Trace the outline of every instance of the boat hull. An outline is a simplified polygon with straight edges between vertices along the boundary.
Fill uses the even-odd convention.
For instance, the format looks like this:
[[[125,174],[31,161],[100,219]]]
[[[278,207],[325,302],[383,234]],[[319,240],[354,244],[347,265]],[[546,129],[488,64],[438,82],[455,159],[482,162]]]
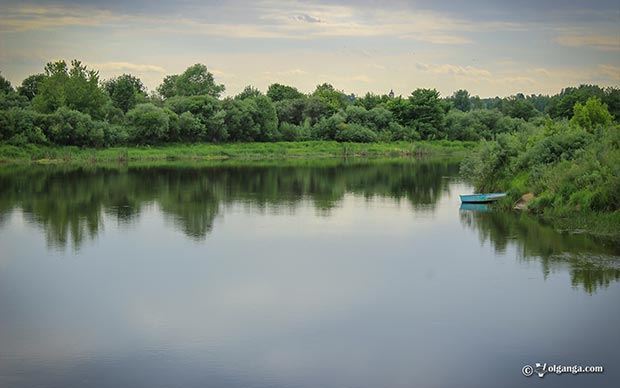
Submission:
[[[496,201],[506,196],[506,193],[490,193],[486,194],[478,194],[464,195],[460,195],[461,203],[488,203]]]

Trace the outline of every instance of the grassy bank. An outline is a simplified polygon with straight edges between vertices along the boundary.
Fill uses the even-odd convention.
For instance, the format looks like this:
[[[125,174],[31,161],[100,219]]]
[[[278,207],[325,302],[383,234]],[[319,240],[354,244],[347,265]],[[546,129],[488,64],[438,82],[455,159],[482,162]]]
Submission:
[[[480,192],[503,191],[508,193],[508,198],[499,205],[509,210],[521,196],[527,193],[534,198],[527,203],[525,210],[542,218],[558,229],[574,232],[582,232],[611,237],[620,242],[620,126],[609,121],[581,124],[572,119],[571,122],[549,123],[532,131],[498,136],[494,142],[483,142],[475,152],[465,158],[461,166],[461,173],[471,181]],[[594,118],[601,115],[591,114]]]
[[[244,160],[258,160],[310,158],[403,156],[462,156],[476,147],[476,142],[448,141],[437,141],[370,143],[341,143],[333,141],[324,141],[257,143],[203,144],[176,144],[160,146],[118,147],[97,149],[93,148],[41,146],[34,145],[16,146],[6,144],[0,145],[0,163],[96,163],[158,161],[191,161],[235,159]]]

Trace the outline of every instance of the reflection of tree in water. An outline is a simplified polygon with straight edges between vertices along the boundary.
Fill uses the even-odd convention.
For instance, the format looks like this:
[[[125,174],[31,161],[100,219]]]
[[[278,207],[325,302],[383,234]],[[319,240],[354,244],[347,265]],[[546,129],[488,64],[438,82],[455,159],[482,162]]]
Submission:
[[[0,170],[0,214],[8,214],[12,209],[20,208],[28,219],[43,227],[49,244],[64,247],[70,240],[77,248],[85,238],[95,238],[103,226],[104,214],[121,223],[128,223],[138,218],[145,205],[155,203],[169,220],[191,238],[202,239],[209,233],[222,205],[243,203],[259,209],[286,208],[293,210],[304,200],[310,200],[318,210],[325,214],[338,205],[346,193],[353,193],[367,198],[384,197],[407,200],[414,208],[433,208],[446,186],[443,177],[457,174],[458,165],[446,162],[398,161],[331,161],[301,162],[290,165],[257,165],[239,166],[222,164],[206,167],[180,167],[176,166],[119,168],[103,168],[44,166],[11,167]]]
[[[620,280],[620,262],[617,257],[620,253],[620,246],[615,242],[598,239],[588,235],[561,233],[531,217],[525,214],[517,214],[509,212],[492,211],[486,212],[460,211],[461,223],[478,230],[481,242],[490,241],[497,252],[503,253],[510,244],[517,246],[520,258],[527,261],[536,260],[541,262],[545,277],[556,268],[569,266],[573,286],[581,286],[589,293],[596,292],[598,287],[606,287],[612,282]]]

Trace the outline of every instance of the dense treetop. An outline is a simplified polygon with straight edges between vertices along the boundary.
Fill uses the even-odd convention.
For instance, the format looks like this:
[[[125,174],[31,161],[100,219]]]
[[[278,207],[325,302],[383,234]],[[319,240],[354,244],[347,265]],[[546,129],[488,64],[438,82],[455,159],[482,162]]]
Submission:
[[[327,83],[320,84],[308,95],[293,87],[277,83],[270,85],[265,94],[250,85],[236,96],[220,98],[225,88],[202,63],[193,65],[180,74],[168,75],[150,96],[139,77],[128,74],[101,81],[98,72],[75,60],[70,63],[63,61],[51,62],[46,65],[43,73],[30,75],[15,89],[0,73],[0,141],[16,144],[37,143],[101,147],[119,144],[151,144],[167,142],[290,141],[317,139],[364,142],[400,140],[437,139],[469,140],[494,139],[498,134],[525,131],[544,124],[546,120],[567,120],[571,126],[578,126],[593,131],[620,118],[620,89],[586,85],[566,88],[555,96],[518,94],[504,98],[482,98],[472,95],[466,90],[458,90],[443,99],[435,89],[417,89],[407,96],[376,95],[371,93],[361,96],[346,93]]]

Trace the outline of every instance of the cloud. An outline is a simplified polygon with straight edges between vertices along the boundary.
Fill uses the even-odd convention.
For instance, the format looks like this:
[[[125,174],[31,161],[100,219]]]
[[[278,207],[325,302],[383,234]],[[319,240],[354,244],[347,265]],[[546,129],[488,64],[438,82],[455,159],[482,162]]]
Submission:
[[[255,39],[260,38],[301,39],[341,37],[398,37],[438,44],[458,45],[472,43],[471,38],[464,35],[469,32],[519,28],[517,23],[473,22],[446,16],[430,11],[391,8],[387,7],[374,10],[346,5],[326,4],[310,4],[298,2],[279,3],[268,1],[262,1],[254,4],[248,4],[242,18],[235,12],[238,8],[224,3],[214,7],[205,18],[206,8],[191,8],[180,5],[175,16],[154,13],[149,15],[136,12],[121,13],[95,7],[83,6],[64,6],[36,7],[20,5],[6,6],[0,18],[0,31],[20,31],[59,28],[70,26],[111,26],[117,28],[130,27],[135,30],[191,34],[200,34],[230,38]]]
[[[307,74],[307,72],[301,69],[297,68],[293,69],[274,72],[269,71],[265,71],[264,74],[267,75],[289,76],[292,75],[303,75]]]
[[[619,82],[620,80],[620,66],[611,65],[607,64],[603,64],[598,66],[598,72],[602,75],[614,81]]]
[[[137,64],[125,62],[108,62],[104,63],[89,63],[88,66],[99,70],[110,71],[129,71],[147,73],[164,73],[167,71],[165,69],[159,66],[147,64]]]
[[[561,35],[555,38],[555,42],[563,46],[572,47],[588,47],[604,51],[620,51],[620,35],[594,35],[572,34],[568,34],[564,35]]]
[[[403,39],[409,39],[431,43],[435,44],[450,45],[470,44],[474,42],[472,40],[464,36],[455,35],[439,34],[420,34],[418,35],[404,35],[400,37]]]
[[[69,26],[94,26],[111,22],[118,17],[107,11],[103,10],[91,9],[87,13],[81,8],[58,6],[38,6],[25,5],[16,7],[6,6],[0,16],[0,31],[11,31],[16,32],[32,30],[37,30],[57,28]]]
[[[321,19],[311,16],[307,14],[299,14],[291,17],[293,18],[292,19],[300,22],[313,23],[321,23],[322,21]]]
[[[464,66],[449,64],[426,64],[417,62],[414,66],[419,70],[435,74],[445,74],[459,76],[464,77],[487,78],[491,78],[491,72],[485,69],[471,66]]]

